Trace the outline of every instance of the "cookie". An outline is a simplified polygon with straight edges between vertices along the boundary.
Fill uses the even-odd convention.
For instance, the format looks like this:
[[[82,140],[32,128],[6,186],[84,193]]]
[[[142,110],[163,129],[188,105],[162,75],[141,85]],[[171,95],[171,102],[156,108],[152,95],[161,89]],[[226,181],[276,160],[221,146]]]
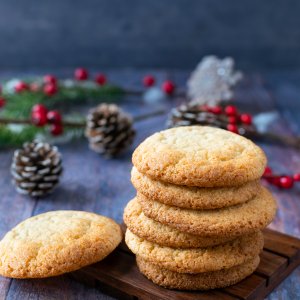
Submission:
[[[192,249],[176,249],[168,247],[163,247],[143,239],[137,236],[127,229],[125,236],[125,240],[127,245],[132,252],[142,258],[169,270],[181,273],[198,273],[207,272],[230,268],[244,263],[248,260],[258,255],[262,249],[263,245],[263,234],[259,231],[249,235],[245,235],[224,244],[211,247]]]
[[[193,248],[206,247],[225,243],[229,241],[234,239],[234,237],[221,237],[223,236],[215,237],[203,237],[187,233],[181,232],[176,229],[155,221],[145,216],[138,201],[136,199],[132,199],[127,205],[124,211],[124,221],[127,226],[131,232],[144,239],[162,246],[166,246],[174,248]]]
[[[136,258],[138,267],[141,273],[154,283],[166,288],[184,290],[206,290],[225,287],[237,283],[254,272],[258,265],[260,260],[258,255],[242,264],[231,268],[210,272],[195,274],[178,273],[160,267],[138,256]]]
[[[115,249],[122,239],[122,234],[120,226],[111,219],[103,216],[92,213],[79,211],[53,211],[35,216],[24,221],[7,233],[0,243],[0,274],[7,277],[18,278],[40,278],[54,276],[79,269],[84,266],[100,261]]]
[[[178,208],[174,206],[169,206],[156,201],[151,200],[139,194],[137,198],[145,215],[163,224],[176,228],[180,231],[205,236],[217,236],[221,235],[225,237],[237,236],[250,233],[256,230],[264,228],[271,222],[275,215],[276,211],[276,203],[271,193],[266,188],[262,188],[261,193],[251,200],[245,203],[229,207],[211,210],[194,210]]]
[[[170,129],[156,133],[148,138],[137,147],[133,154],[133,164],[140,172],[154,179],[179,185],[183,185],[203,187],[222,187],[242,185],[250,181],[256,180],[262,176],[266,165],[266,158],[264,152],[251,141],[237,134],[217,128],[202,126],[184,126]]]
[[[251,199],[259,193],[261,189],[261,186],[259,180],[251,181],[240,186],[231,187],[209,188],[187,187],[189,186],[176,185],[152,179],[149,177],[140,173],[134,166],[131,173],[131,180],[135,188],[147,198],[161,202],[165,204],[184,208],[197,209],[212,209],[230,206],[245,202]]]

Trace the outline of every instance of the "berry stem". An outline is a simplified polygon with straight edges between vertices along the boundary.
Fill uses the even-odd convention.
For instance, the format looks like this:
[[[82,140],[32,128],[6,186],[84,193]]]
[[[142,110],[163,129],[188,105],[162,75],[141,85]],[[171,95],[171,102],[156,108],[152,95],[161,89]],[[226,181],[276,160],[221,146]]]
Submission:
[[[0,125],[18,124],[23,125],[34,125],[30,119],[18,119],[4,118],[0,118]],[[153,117],[165,114],[167,110],[157,110],[151,112],[139,115],[133,117],[133,121],[137,122],[140,121]],[[63,120],[62,125],[66,127],[85,127],[86,123],[84,122],[64,121]]]
[[[34,125],[30,119],[16,119],[4,118],[0,118],[0,124],[5,125],[13,124],[28,125]],[[85,127],[85,122],[78,122],[68,121],[64,121],[62,124],[67,127]]]
[[[136,116],[133,117],[133,121],[137,122],[140,121],[153,117],[165,114],[167,111],[163,109],[159,110],[158,110],[143,114]]]

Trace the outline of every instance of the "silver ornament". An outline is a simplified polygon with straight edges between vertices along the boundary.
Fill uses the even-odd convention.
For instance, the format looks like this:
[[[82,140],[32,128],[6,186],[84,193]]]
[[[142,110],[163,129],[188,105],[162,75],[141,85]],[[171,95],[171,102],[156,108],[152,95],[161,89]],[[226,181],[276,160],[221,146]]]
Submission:
[[[242,77],[242,73],[234,70],[234,61],[230,56],[220,60],[217,56],[205,56],[200,62],[187,81],[187,92],[192,104],[200,104],[198,105],[206,104],[210,106],[216,105],[222,101],[229,101],[233,96],[232,88]]]

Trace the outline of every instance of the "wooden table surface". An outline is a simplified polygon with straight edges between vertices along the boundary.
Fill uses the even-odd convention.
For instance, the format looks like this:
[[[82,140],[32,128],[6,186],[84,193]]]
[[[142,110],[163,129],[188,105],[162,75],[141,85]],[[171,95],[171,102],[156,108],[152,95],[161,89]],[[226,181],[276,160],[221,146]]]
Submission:
[[[0,150],[0,218],[0,233],[1,237],[11,228],[21,221],[31,216],[52,210],[70,209],[91,211],[113,217],[117,222],[122,222],[122,215],[125,204],[134,196],[135,191],[130,182],[131,155],[134,148],[145,138],[151,134],[165,127],[166,115],[135,123],[137,134],[135,142],[131,149],[121,157],[111,160],[107,160],[89,150],[86,141],[82,140],[59,146],[63,156],[63,162],[65,171],[60,185],[53,194],[44,199],[38,200],[29,199],[16,193],[11,183],[11,178],[9,173],[13,150]],[[280,114],[280,119],[269,129],[285,134],[300,134],[300,90],[299,86],[300,78],[300,72],[274,73],[270,74],[247,76],[238,89],[236,95],[236,103],[245,110],[254,113],[275,110]],[[97,290],[83,285],[65,275],[53,278],[37,280],[13,280],[0,277],[0,299],[112,299]],[[270,187],[277,199],[279,208],[275,221],[269,226],[273,229],[296,236],[300,237],[300,184],[291,190],[279,190],[274,187]],[[267,154],[270,166],[282,173],[300,172],[300,154],[297,150],[280,146],[260,143]],[[300,299],[300,267],[274,291],[267,299]],[[169,100],[156,104],[146,104],[138,97],[125,97],[120,103],[123,108],[134,115],[155,110],[162,107],[169,108],[176,105],[179,100]],[[110,80],[132,88],[141,87],[140,79],[146,72],[130,70],[126,71],[113,71],[108,73]],[[159,82],[166,78],[173,79],[180,87],[184,85],[189,72],[182,72],[148,71],[156,76]],[[17,75],[5,73],[2,77]],[[61,72],[63,76],[69,72]]]

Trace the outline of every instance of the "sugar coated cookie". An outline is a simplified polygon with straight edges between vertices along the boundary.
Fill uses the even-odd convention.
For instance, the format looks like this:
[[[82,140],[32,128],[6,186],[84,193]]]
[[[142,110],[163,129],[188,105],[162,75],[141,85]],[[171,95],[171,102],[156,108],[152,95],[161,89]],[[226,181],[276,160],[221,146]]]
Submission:
[[[195,235],[188,233],[181,232],[176,229],[153,220],[144,215],[144,214],[139,203],[136,199],[132,199],[127,205],[124,211],[124,221],[130,231],[140,237],[157,244],[174,248],[195,248],[213,246],[213,245],[222,244],[234,239],[234,237],[225,237],[221,236],[211,237],[203,237]]]
[[[197,209],[212,209],[230,206],[245,202],[251,199],[261,191],[261,186],[259,180],[251,181],[240,186],[213,188],[205,188],[191,187],[179,185],[176,185],[152,179],[149,177],[140,173],[134,166],[131,173],[131,180],[137,191],[146,197],[166,204],[184,208]]]
[[[271,193],[266,188],[262,188],[262,192],[250,201],[240,204],[224,208],[209,210],[198,210],[184,209],[166,205],[156,201],[153,201],[139,194],[137,198],[142,207],[143,212],[146,216],[166,225],[176,228],[181,231],[199,235],[208,236],[237,236],[250,233],[255,230],[262,229],[268,225],[274,218],[276,211],[276,203]]]
[[[133,163],[140,173],[147,175],[153,179],[175,184],[202,187],[218,187],[242,185],[250,181],[256,180],[261,177],[264,171],[266,163],[266,158],[264,152],[251,141],[237,134],[217,128],[202,126],[188,126],[169,129],[156,133],[149,137],[138,146],[133,154]]]
[[[143,274],[154,283],[166,288],[184,290],[206,290],[225,287],[237,283],[254,272],[260,262],[259,255],[253,258],[240,265],[235,266],[231,268],[217,271],[195,274],[178,273],[165,269],[146,260],[137,255],[137,264],[140,271]]]
[[[0,274],[7,277],[18,278],[38,278],[54,276],[79,269],[84,266],[100,261],[115,249],[122,239],[122,234],[120,226],[111,219],[103,216],[92,213],[80,211],[53,211],[35,216],[24,221],[7,233],[0,243]]]
[[[242,264],[259,254],[263,247],[263,234],[259,231],[249,235],[245,235],[227,243],[211,247],[192,249],[176,249],[168,247],[163,247],[140,238],[127,229],[125,237],[126,243],[132,252],[142,258],[169,270],[181,273],[198,273],[207,272],[230,268],[234,266]]]

